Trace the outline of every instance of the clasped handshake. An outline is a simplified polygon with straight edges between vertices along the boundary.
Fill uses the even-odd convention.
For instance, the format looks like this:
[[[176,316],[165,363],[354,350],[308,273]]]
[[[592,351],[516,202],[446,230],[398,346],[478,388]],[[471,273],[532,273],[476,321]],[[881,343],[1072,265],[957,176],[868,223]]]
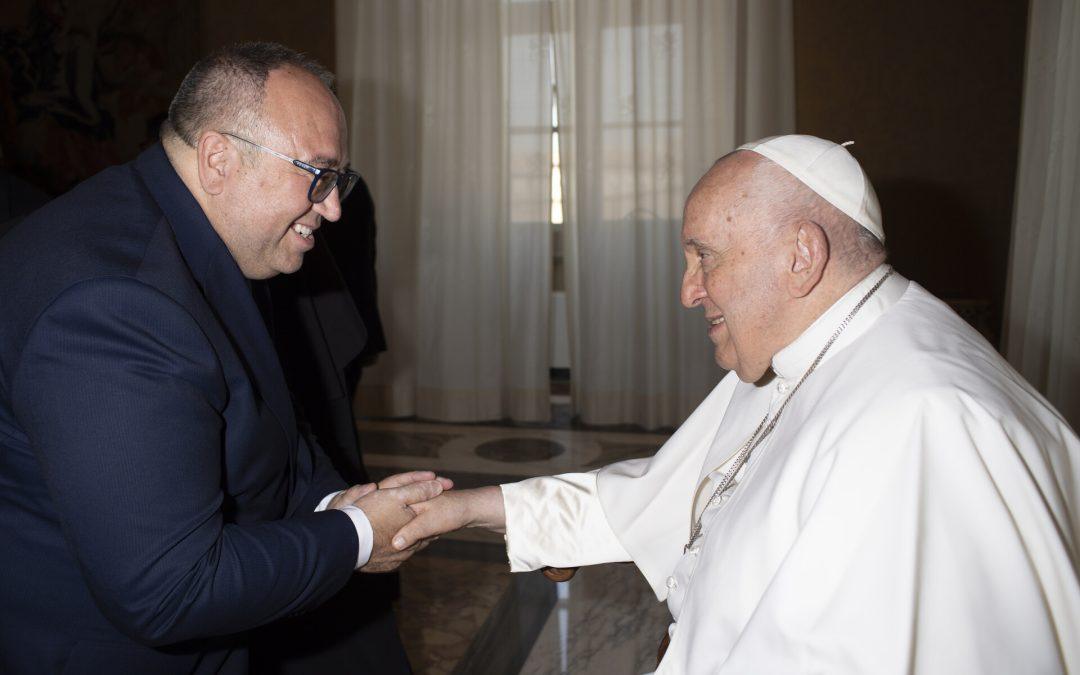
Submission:
[[[505,516],[501,491],[498,485],[466,490],[453,490],[453,482],[430,471],[414,471],[390,476],[377,483],[356,485],[337,495],[328,505],[328,509],[341,509],[348,505],[359,507],[369,520],[373,533],[373,545],[369,561],[359,569],[363,572],[390,572],[441,534],[467,527],[481,527],[497,532],[505,531]]]

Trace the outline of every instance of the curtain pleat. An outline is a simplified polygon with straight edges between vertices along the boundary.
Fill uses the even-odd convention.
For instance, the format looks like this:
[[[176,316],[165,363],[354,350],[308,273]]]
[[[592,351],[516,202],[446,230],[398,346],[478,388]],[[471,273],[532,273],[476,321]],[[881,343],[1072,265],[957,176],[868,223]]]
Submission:
[[[723,374],[712,362],[712,351],[700,313],[687,311],[680,306],[679,291],[684,263],[679,236],[683,203],[693,185],[715,160],[747,140],[794,131],[791,0],[729,1],[554,0],[558,92],[564,172],[565,252],[571,350],[572,398],[575,412],[587,423],[677,427]]]
[[[1072,0],[1032,0],[1030,12],[1021,137],[1004,331],[1006,356],[1022,375],[1046,396],[1074,428],[1080,428],[1080,7]]]
[[[551,249],[548,219],[550,146],[549,14],[527,4],[485,0],[362,2],[338,1],[338,60],[344,100],[349,105],[352,161],[370,184],[377,211],[380,308],[387,326],[388,350],[364,376],[356,404],[361,415],[417,416],[443,421],[472,421],[508,418],[525,421],[546,420],[550,414],[548,353]]]
[[[556,85],[563,173],[564,251],[574,410],[586,423],[676,427],[722,374],[714,365],[701,317],[678,304],[683,262],[679,237],[683,200],[714,160],[746,140],[794,130],[791,0],[548,0],[338,1],[337,46],[342,95],[350,114],[353,161],[371,185],[379,222],[380,308],[386,320],[389,349],[365,375],[358,400],[361,414],[412,415],[451,421],[494,419],[543,420],[550,411],[548,390],[551,277],[550,181],[552,84]]]

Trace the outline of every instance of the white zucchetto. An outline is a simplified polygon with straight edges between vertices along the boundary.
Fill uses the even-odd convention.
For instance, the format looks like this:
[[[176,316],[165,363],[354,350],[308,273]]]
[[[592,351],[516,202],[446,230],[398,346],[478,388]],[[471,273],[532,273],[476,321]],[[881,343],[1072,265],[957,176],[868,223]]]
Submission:
[[[846,148],[850,141],[841,145],[811,135],[784,135],[766,138],[740,146],[737,150],[745,150],[757,153],[779,165],[824,199],[854,220],[884,243],[885,237],[878,199],[870,181],[860,165]]]

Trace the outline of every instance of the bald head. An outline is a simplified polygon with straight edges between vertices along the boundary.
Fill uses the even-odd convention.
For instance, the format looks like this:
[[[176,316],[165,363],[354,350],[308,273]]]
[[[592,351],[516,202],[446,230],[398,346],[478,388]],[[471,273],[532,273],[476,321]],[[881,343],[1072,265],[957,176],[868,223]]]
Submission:
[[[246,42],[227,46],[205,57],[195,64],[185,77],[171,102],[167,119],[162,128],[162,136],[167,140],[178,140],[191,147],[196,147],[203,132],[225,129],[237,133],[250,133],[259,122],[270,76],[276,71],[287,70],[297,73],[305,73],[328,94],[332,91],[334,79],[330,72],[304,55],[283,45],[267,42]]]
[[[813,222],[822,228],[828,240],[831,263],[847,273],[862,277],[885,261],[887,254],[884,246],[878,239],[849,216],[824,199],[779,165],[757,153],[741,150],[721,157],[699,181],[688,199],[688,209],[696,196],[707,209],[722,204],[735,207],[736,219],[754,229],[754,235],[764,240],[782,233],[788,225],[804,220]]]

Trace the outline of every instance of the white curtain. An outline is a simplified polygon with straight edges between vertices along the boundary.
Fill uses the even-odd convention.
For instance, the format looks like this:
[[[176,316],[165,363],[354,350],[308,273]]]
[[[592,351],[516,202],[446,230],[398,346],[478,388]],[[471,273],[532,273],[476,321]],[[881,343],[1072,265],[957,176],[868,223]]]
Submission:
[[[548,221],[551,87],[548,44],[550,13],[537,10],[535,3],[516,3],[505,0],[337,0],[337,72],[343,101],[349,118],[352,163],[370,184],[378,222],[378,269],[380,310],[385,322],[389,349],[365,375],[357,399],[361,414],[422,417],[450,421],[497,419],[544,420],[549,416],[548,353],[551,245]]]
[[[573,405],[583,422],[599,424],[632,423],[650,427],[678,425],[723,374],[714,364],[702,314],[681,308],[679,294],[684,261],[679,238],[683,201],[696,181],[717,158],[748,140],[794,130],[793,36],[790,0],[554,0],[560,140],[565,185],[564,208]]]
[[[1074,428],[1080,428],[1080,7],[1075,0],[1032,0],[1030,11],[1023,113],[1005,327],[1005,352],[1010,362],[1058,408]]]

